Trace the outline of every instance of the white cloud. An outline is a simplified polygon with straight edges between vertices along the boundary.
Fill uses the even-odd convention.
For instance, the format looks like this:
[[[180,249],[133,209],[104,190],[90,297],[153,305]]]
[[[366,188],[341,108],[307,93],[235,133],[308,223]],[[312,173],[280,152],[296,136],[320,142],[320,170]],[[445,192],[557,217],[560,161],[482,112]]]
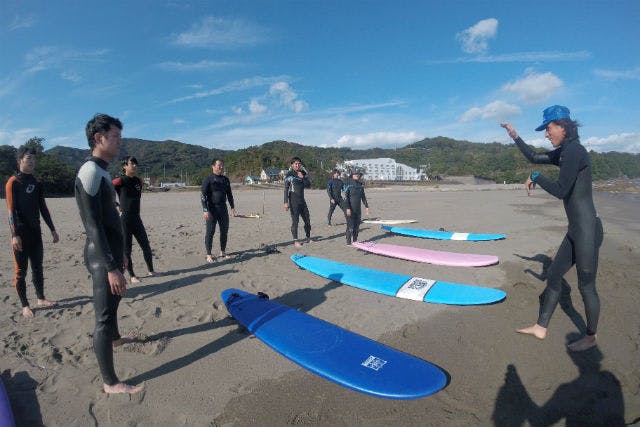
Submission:
[[[516,105],[498,100],[481,107],[474,107],[466,111],[459,117],[459,121],[464,122],[469,122],[477,119],[490,120],[503,120],[507,118],[521,113],[521,109]]]
[[[382,147],[403,146],[425,138],[415,132],[375,132],[371,133],[358,135],[344,135],[337,139],[335,146],[340,147],[364,148],[369,147]]]
[[[173,123],[177,125],[185,124],[187,122],[183,119],[177,118],[173,120]]]
[[[36,25],[37,21],[33,15],[25,16],[16,15],[10,25],[8,27],[8,31],[14,31],[19,29],[30,28]]]
[[[206,16],[200,22],[194,23],[189,30],[179,34],[175,34],[170,37],[172,44],[186,47],[209,48],[224,48],[228,49],[244,46],[252,46],[265,42],[269,37],[269,32],[264,28],[256,24],[239,20],[228,20],[211,16]]]
[[[167,104],[169,104],[219,95],[226,93],[241,91],[267,85],[270,85],[281,80],[283,76],[269,77],[259,77],[248,78],[231,82],[223,86],[211,90],[198,92],[194,94],[173,99],[168,101]]]
[[[260,114],[265,113],[268,109],[269,108],[265,105],[261,104],[258,100],[254,99],[252,99],[249,104],[248,108],[250,113],[253,114]]]
[[[531,104],[545,100],[552,96],[556,92],[564,86],[564,82],[551,72],[543,73],[536,73],[529,70],[524,77],[515,81],[506,84],[502,86],[501,90],[514,93],[518,98],[527,103]]]
[[[566,52],[554,51],[540,52],[519,52],[508,54],[486,55],[482,55],[470,57],[466,56],[449,60],[438,60],[428,61],[428,63],[435,64],[460,63],[492,63],[531,62],[556,62],[579,61],[590,59],[593,55],[587,51]]]
[[[496,36],[498,25],[498,20],[494,18],[488,18],[480,21],[471,27],[457,34],[456,37],[462,44],[462,50],[467,53],[476,54],[480,54],[486,52],[488,48],[488,40]]]
[[[22,129],[9,130],[5,129],[0,129],[0,145],[10,145],[16,147],[18,147],[23,144],[28,140],[33,137],[37,136],[41,134],[41,130],[36,128],[24,128]]]
[[[271,85],[268,93],[277,100],[283,106],[297,113],[307,110],[308,104],[304,100],[298,99],[298,94],[291,88],[289,84],[283,81],[279,81]]]
[[[609,80],[640,80],[640,66],[632,69],[626,70],[608,70],[600,69],[594,70],[594,73],[599,76]]]
[[[626,133],[610,135],[606,137],[590,137],[582,140],[582,144],[588,149],[600,152],[606,152],[613,151],[635,153],[640,153],[640,133],[636,132],[631,133]]]
[[[202,61],[194,62],[166,61],[158,64],[158,67],[170,71],[184,72],[203,71],[231,67],[239,64],[232,62],[219,61],[203,60]]]

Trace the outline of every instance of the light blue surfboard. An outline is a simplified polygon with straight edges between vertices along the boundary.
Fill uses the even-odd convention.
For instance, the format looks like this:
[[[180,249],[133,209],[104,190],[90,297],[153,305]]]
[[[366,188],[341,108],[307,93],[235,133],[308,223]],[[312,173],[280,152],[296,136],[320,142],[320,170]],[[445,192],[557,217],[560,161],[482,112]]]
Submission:
[[[382,229],[393,233],[407,236],[441,240],[454,240],[477,241],[485,241],[505,239],[506,235],[504,234],[487,234],[465,233],[445,231],[427,230],[406,228],[389,226],[381,226]]]
[[[341,263],[326,259],[296,254],[291,256],[292,261],[304,269],[331,280],[365,290],[395,297],[427,302],[454,305],[478,305],[495,303],[504,300],[507,293],[498,289],[439,281],[404,275]]]
[[[440,368],[428,362],[349,331],[327,322],[274,301],[240,290],[231,288],[222,292],[222,298],[230,314],[242,325],[267,345],[287,358],[314,373],[347,388],[378,397],[393,399],[414,399],[430,395],[444,388],[448,382],[448,375]]]

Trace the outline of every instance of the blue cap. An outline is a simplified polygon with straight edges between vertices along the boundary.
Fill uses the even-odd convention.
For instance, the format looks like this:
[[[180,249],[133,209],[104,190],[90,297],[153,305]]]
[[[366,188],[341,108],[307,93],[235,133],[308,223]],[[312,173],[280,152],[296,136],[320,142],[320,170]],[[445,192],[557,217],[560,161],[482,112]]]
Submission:
[[[539,131],[545,130],[547,125],[552,121],[565,118],[570,119],[570,112],[568,108],[564,106],[554,105],[547,108],[543,111],[543,123],[534,130]]]

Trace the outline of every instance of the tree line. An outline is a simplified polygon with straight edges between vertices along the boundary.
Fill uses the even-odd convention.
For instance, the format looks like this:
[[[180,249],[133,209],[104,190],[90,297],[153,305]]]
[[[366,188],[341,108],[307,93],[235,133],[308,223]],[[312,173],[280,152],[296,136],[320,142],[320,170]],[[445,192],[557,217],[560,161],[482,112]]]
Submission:
[[[514,144],[480,143],[456,140],[444,137],[426,139],[395,149],[378,148],[358,150],[345,147],[337,148],[326,148],[310,146],[284,141],[275,141],[238,150],[211,149],[200,146],[173,141],[152,141],[130,138],[123,138],[119,159],[129,155],[135,156],[139,162],[138,174],[142,177],[148,177],[152,184],[157,185],[161,182],[186,182],[191,185],[200,185],[204,178],[211,173],[210,165],[212,158],[222,158],[225,162],[226,172],[232,182],[242,182],[247,175],[258,175],[263,168],[289,169],[291,156],[301,157],[317,188],[323,187],[335,165],[346,160],[387,157],[424,171],[430,177],[465,176],[471,175],[500,182],[513,183],[522,183],[534,168],[551,177],[556,177],[559,169],[551,166],[539,167],[528,163]],[[90,154],[90,150],[57,146],[48,150],[43,149],[44,138],[34,137],[24,143],[35,149],[37,159],[36,176],[44,181],[47,197],[72,195],[75,178],[78,169]],[[640,178],[640,154],[612,152],[603,153],[591,152],[593,180],[603,180],[623,177]],[[3,183],[2,192],[6,181],[16,170],[16,147],[0,145],[0,177]],[[114,161],[110,166],[111,175],[116,176],[121,172],[119,161]]]

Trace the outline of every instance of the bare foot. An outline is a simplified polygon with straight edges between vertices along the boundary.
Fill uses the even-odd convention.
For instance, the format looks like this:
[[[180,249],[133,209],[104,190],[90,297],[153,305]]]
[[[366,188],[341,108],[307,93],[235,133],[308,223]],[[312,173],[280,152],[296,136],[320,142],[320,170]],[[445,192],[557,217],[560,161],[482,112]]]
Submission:
[[[34,317],[34,313],[33,312],[28,305],[27,307],[23,307],[22,311],[22,315],[26,318],[32,318]]]
[[[52,301],[45,299],[38,299],[37,301],[37,305],[41,307],[52,307],[57,306],[58,303],[56,301]]]
[[[297,248],[301,248],[302,246],[302,244],[298,241],[297,240],[294,242],[294,246]]]
[[[311,243],[312,240],[311,237],[307,237],[306,242],[307,244]]]
[[[112,341],[113,348],[116,348],[125,344],[131,343],[137,341],[139,337],[138,336],[133,330],[126,335],[116,340]]]
[[[137,284],[141,282],[136,276],[131,276],[130,281],[131,284]]]
[[[214,259],[211,255],[207,255],[206,260],[207,263],[214,263],[215,260]]]
[[[226,254],[227,253],[221,252],[219,256],[221,258],[226,260],[231,259],[231,256]]]
[[[103,389],[105,393],[112,394],[122,393],[133,394],[140,392],[144,390],[144,386],[134,386],[120,382],[122,383],[117,383],[113,385],[109,385],[105,384],[103,385]]]
[[[149,277],[153,277],[158,275],[159,274],[154,271],[149,271],[148,274]]]
[[[545,328],[537,324],[534,325],[530,327],[517,330],[518,333],[527,334],[532,335],[541,340],[545,338],[547,333],[547,328]]]
[[[597,345],[596,339],[596,335],[586,335],[578,340],[568,345],[569,350],[577,352],[584,351]]]

